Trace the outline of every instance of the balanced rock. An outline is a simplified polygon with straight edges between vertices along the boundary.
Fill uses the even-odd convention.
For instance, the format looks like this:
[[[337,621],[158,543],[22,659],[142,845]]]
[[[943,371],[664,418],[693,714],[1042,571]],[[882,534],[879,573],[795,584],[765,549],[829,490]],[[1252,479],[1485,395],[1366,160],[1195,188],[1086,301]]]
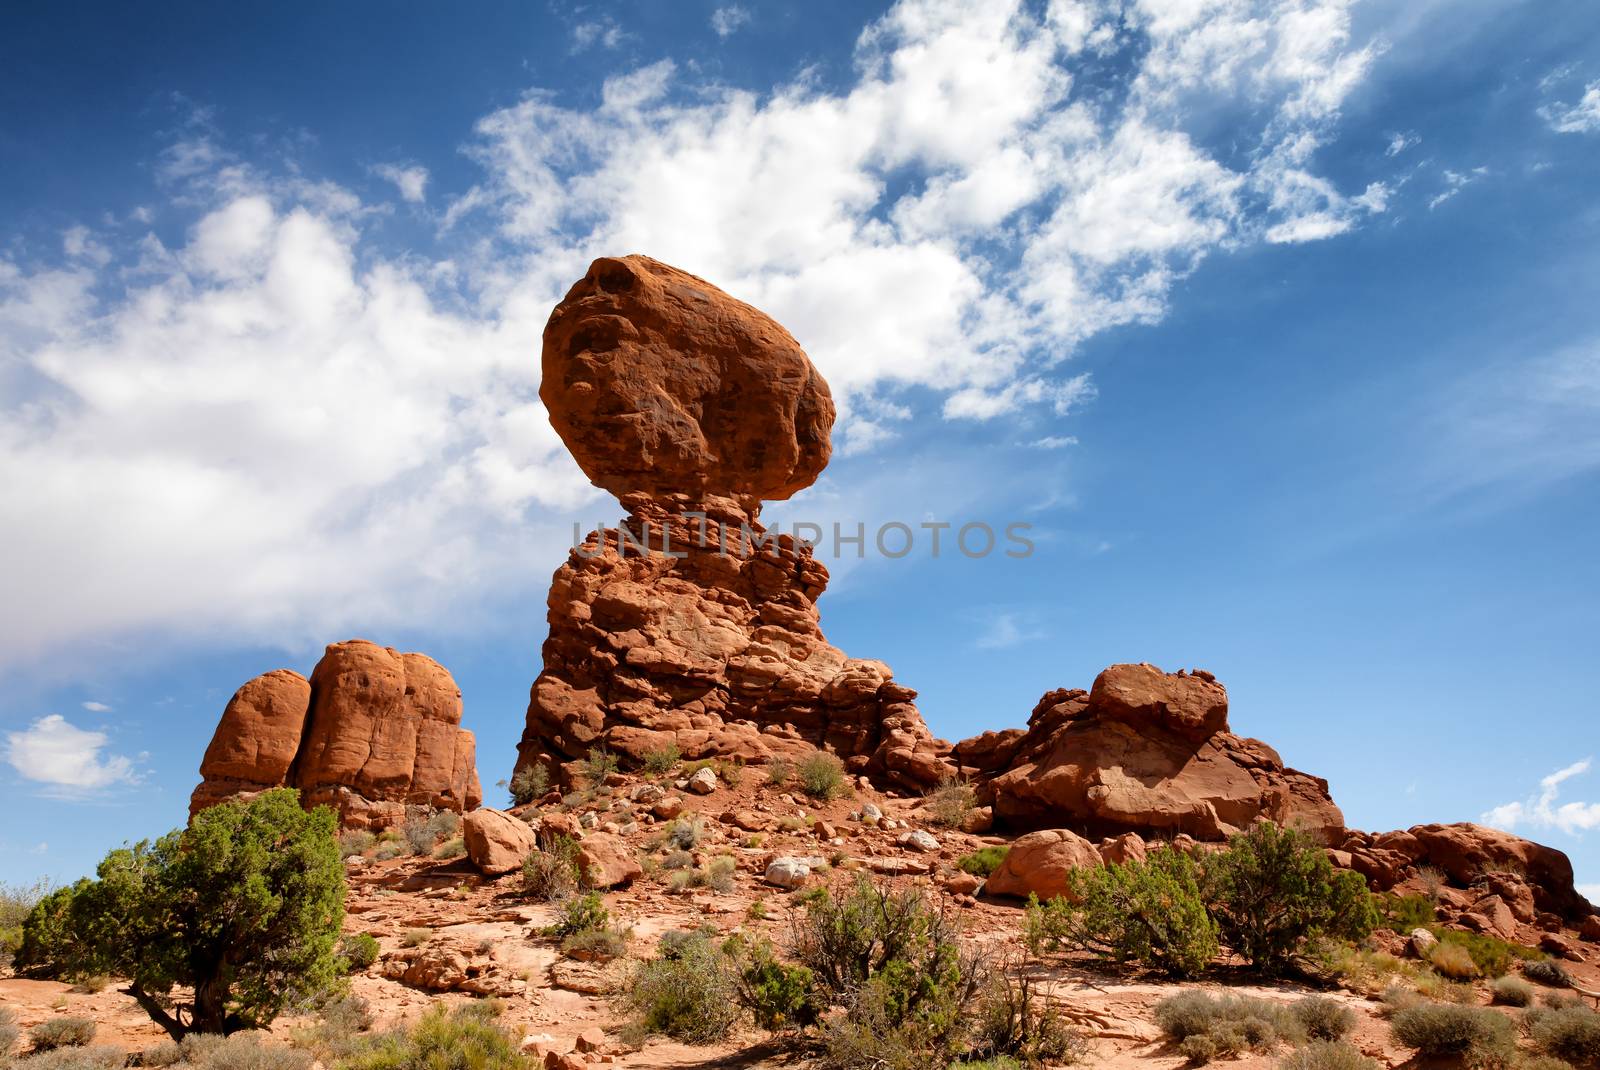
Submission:
[[[563,783],[574,779],[566,766],[602,746],[632,763],[673,746],[687,759],[721,756],[751,762],[801,758],[822,747],[838,753],[851,773],[919,790],[949,774],[948,745],[932,737],[913,702],[916,692],[896,682],[882,662],[848,657],[824,638],[816,603],[829,578],[808,544],[759,523],[761,499],[785,499],[813,482],[828,460],[834,410],[826,384],[795,341],[770,318],[699,279],[643,256],[599,259],[554,311],[545,332],[541,392],[553,425],[593,483],[618,495],[629,515],[618,527],[593,531],[552,577],[542,671],[532,687],[517,771],[542,763]]]
[[[968,776],[981,782],[980,800],[991,803],[996,820],[1022,826],[1067,825],[1098,838],[1133,832],[1167,838],[1186,833],[1200,840],[1220,840],[1262,818],[1302,828],[1330,847],[1343,838],[1344,821],[1323,780],[1286,767],[1277,752],[1261,741],[1235,736],[1228,731],[1226,689],[1204,671],[1168,673],[1148,664],[1114,665],[1100,674],[1090,691],[1060,690],[1047,693],[1035,708],[1026,731],[991,732],[956,745],[953,756]]]
[[[281,786],[297,788],[307,809],[322,803],[334,808],[345,827],[380,828],[403,823],[408,805],[465,812],[481,803],[473,734],[461,727],[461,693],[447,670],[423,654],[398,652],[361,639],[329,645],[309,680],[289,670],[275,670],[248,682],[230,699],[200,766],[201,781],[191,797],[190,815],[223,800]]]

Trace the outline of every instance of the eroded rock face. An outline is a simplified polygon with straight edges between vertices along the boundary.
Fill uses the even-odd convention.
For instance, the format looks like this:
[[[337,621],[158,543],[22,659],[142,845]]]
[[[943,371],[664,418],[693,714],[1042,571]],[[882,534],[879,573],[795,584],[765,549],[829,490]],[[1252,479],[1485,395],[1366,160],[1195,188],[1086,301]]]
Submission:
[[[652,259],[638,255],[597,260],[555,309],[544,331],[541,395],[552,423],[591,482],[622,498],[634,493],[727,496],[758,501],[785,499],[813,483],[828,461],[835,410],[827,385],[796,341],[771,318],[699,278]]]
[[[449,672],[425,655],[399,652],[360,639],[329,645],[308,681],[287,669],[270,672],[245,684],[228,704],[200,767],[202,781],[191,797],[191,814],[225,799],[282,785],[297,788],[307,808],[323,803],[335,809],[346,827],[379,828],[404,822],[408,805],[465,811],[481,803],[473,733],[460,727],[462,712],[460,692]]]
[[[853,772],[913,788],[929,787],[948,771],[948,745],[932,738],[913,703],[916,692],[898,683],[882,662],[848,657],[823,637],[817,603],[829,576],[804,543],[767,531],[759,521],[760,498],[785,498],[813,482],[828,458],[833,409],[826,385],[792,338],[770,318],[694,277],[644,257],[598,260],[552,315],[545,337],[542,394],[554,425],[591,480],[618,495],[629,514],[621,526],[593,532],[554,575],[548,602],[549,631],[519,750],[518,770],[540,762],[565,782],[567,765],[598,746],[635,761],[672,744],[688,759],[719,755],[757,762],[831,748]]]
[[[1227,691],[1207,672],[1166,673],[1146,663],[1108,667],[1089,690],[1059,690],[1046,693],[1034,711],[1027,730],[990,733],[957,744],[953,755],[967,775],[982,782],[980,797],[993,805],[995,819],[1024,827],[1067,826],[1097,837],[1133,832],[1166,838],[1185,833],[1202,840],[1221,840],[1261,818],[1301,827],[1326,845],[1335,845],[1344,837],[1344,820],[1324,780],[1287,768],[1270,745],[1227,732]]]

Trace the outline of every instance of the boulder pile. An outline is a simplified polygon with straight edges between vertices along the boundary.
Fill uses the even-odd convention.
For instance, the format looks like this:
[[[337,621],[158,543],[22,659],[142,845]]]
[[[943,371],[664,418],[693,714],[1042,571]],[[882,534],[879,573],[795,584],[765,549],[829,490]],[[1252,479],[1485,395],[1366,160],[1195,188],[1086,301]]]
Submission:
[[[598,259],[553,312],[544,333],[541,394],[554,426],[592,483],[617,495],[629,515],[616,527],[593,531],[552,577],[542,670],[532,688],[516,770],[543,764],[558,783],[571,782],[570,764],[601,747],[632,763],[673,746],[686,758],[720,757],[755,762],[832,749],[853,773],[905,788],[927,788],[949,773],[948,745],[932,738],[914,703],[915,691],[895,681],[883,662],[849,657],[825,640],[817,605],[829,575],[807,544],[759,523],[761,500],[784,500],[813,483],[829,459],[834,407],[827,385],[793,338],[771,318],[700,279],[644,256]]]
[[[461,727],[462,694],[448,671],[424,654],[400,652],[358,639],[329,645],[309,679],[289,670],[276,670],[254,678],[239,689],[229,701],[200,766],[201,781],[191,796],[190,815],[224,800],[282,786],[298,788],[304,806],[330,805],[349,828],[381,828],[404,823],[408,805],[467,812],[481,803],[473,733]]]

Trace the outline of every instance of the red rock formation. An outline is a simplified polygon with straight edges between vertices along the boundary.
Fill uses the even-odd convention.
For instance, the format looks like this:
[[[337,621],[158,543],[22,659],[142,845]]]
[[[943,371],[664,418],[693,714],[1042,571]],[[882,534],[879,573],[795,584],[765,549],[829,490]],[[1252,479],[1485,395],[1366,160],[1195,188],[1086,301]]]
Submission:
[[[1132,831],[1166,838],[1185,833],[1203,840],[1220,840],[1261,818],[1301,827],[1329,846],[1344,838],[1344,817],[1329,796],[1326,781],[1287,768],[1269,745],[1227,732],[1227,691],[1207,672],[1167,674],[1148,664],[1111,666],[1097,678],[1091,691],[1059,690],[1047,693],[1033,711],[1028,729],[986,734],[957,744],[952,755],[967,775],[980,782],[980,800],[992,803],[996,820],[1026,827],[1072,827],[1097,838]]]
[[[396,652],[361,639],[330,645],[308,681],[289,670],[276,670],[245,683],[229,702],[200,767],[202,781],[191,796],[191,814],[228,798],[284,785],[297,788],[306,807],[325,804],[335,808],[345,826],[379,828],[404,822],[408,805],[470,811],[481,803],[472,733],[460,727],[462,709],[459,688],[445,668],[422,654]]]
[[[852,771],[911,787],[931,786],[946,772],[947,745],[931,738],[913,702],[916,692],[895,682],[882,662],[850,658],[825,641],[816,604],[829,576],[807,546],[786,535],[770,535],[758,520],[761,498],[785,498],[812,483],[828,459],[833,409],[827,386],[791,337],[771,319],[703,281],[644,257],[598,260],[553,313],[545,333],[541,393],[556,428],[592,482],[618,495],[630,515],[619,528],[595,531],[555,574],[548,601],[550,634],[543,648],[544,668],[533,686],[517,769],[541,762],[561,776],[564,765],[601,746],[635,761],[671,743],[688,757],[722,755],[757,761],[832,747]]]

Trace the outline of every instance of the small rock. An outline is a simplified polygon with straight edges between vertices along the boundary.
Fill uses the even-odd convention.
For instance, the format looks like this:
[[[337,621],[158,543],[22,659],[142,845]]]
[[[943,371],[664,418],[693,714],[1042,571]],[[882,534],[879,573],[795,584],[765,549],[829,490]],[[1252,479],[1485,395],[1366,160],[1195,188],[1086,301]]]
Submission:
[[[1583,956],[1574,943],[1566,936],[1553,933],[1545,933],[1540,937],[1539,945],[1541,949],[1553,955],[1570,960],[1581,961]]]
[[[976,893],[982,882],[977,876],[969,873],[962,872],[954,875],[947,880],[944,886],[947,891],[954,895],[961,896],[970,896]]]
[[[813,830],[818,837],[827,840],[833,840],[837,835],[837,831],[829,822],[818,820],[813,827]]]
[[[650,806],[664,798],[665,793],[661,787],[655,784],[646,783],[636,786],[631,793],[633,800],[643,805]]]
[[[686,786],[689,791],[702,795],[709,795],[717,790],[718,782],[716,775],[710,768],[702,768],[690,777]]]
[[[923,853],[935,852],[940,849],[939,841],[931,834],[924,830],[919,829],[905,833],[897,838],[897,843],[903,848]]]
[[[1417,957],[1425,960],[1438,943],[1438,938],[1432,933],[1426,929],[1416,928],[1409,933],[1409,947],[1412,953]]]
[[[764,878],[768,883],[786,889],[792,890],[803,885],[810,876],[811,867],[801,860],[793,857],[780,857],[773,860],[766,868]]]
[[[859,812],[861,820],[867,822],[875,822],[880,821],[883,817],[881,809],[871,802],[863,804]]]
[[[605,1032],[598,1027],[590,1027],[578,1035],[576,1042],[577,1051],[586,1052],[597,1052],[606,1044]]]
[[[593,811],[586,811],[580,815],[579,820],[580,826],[585,829],[593,829],[598,827],[600,822],[598,817]]]
[[[993,812],[991,807],[985,806],[972,808],[963,818],[961,824],[962,831],[972,834],[985,834],[993,829]]]
[[[652,814],[657,818],[663,820],[672,820],[682,813],[684,802],[680,796],[668,796],[655,804],[652,808]]]

